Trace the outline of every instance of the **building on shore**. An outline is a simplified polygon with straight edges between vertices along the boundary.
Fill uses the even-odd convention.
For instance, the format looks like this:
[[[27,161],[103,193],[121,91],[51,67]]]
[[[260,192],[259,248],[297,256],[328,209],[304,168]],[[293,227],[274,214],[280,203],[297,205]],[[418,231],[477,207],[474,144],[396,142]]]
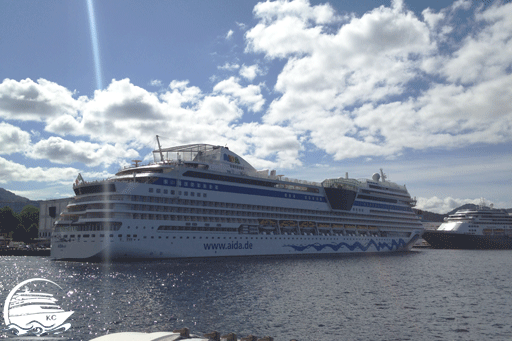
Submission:
[[[54,199],[52,200],[40,201],[39,224],[39,235],[40,244],[47,244],[49,247],[53,227],[56,220],[59,216],[62,211],[64,211],[67,205],[73,198],[64,198],[62,199]]]

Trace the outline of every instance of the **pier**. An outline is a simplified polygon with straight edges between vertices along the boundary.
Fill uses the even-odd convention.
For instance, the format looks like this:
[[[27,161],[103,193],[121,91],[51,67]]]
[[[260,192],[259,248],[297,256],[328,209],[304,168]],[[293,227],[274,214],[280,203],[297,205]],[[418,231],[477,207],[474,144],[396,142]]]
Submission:
[[[50,256],[50,248],[34,248],[18,247],[14,248],[8,247],[3,247],[1,248],[0,249],[0,256]]]

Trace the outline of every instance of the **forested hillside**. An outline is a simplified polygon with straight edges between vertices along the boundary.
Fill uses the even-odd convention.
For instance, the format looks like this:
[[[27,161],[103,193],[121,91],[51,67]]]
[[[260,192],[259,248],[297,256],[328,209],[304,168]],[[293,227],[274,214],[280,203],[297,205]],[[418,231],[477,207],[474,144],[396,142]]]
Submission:
[[[27,243],[29,243],[38,237],[39,209],[27,204],[19,214],[15,212],[8,206],[0,208],[0,234],[8,238],[12,238],[13,241],[21,241]]]

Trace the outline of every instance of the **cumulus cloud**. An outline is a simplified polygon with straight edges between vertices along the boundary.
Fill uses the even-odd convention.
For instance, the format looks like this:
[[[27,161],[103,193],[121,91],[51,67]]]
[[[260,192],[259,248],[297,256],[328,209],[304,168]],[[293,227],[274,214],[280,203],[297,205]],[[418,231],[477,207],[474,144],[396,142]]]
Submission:
[[[14,153],[21,152],[25,150],[29,147],[30,143],[30,134],[17,127],[4,122],[0,122],[0,154],[8,155]]]
[[[466,204],[472,204],[479,205],[483,198],[471,199],[462,199],[449,197],[443,198],[439,198],[435,196],[430,198],[418,198],[417,201],[416,209],[427,211],[440,214],[446,214],[454,209]],[[485,202],[490,203],[488,200],[484,200]]]
[[[426,8],[428,9],[423,10],[422,14],[424,18],[424,20],[429,26],[431,30],[433,30],[437,28],[439,22],[443,20],[445,17],[445,13],[441,12],[435,13],[430,8]]]
[[[454,53],[452,58],[448,59],[441,70],[441,74],[447,78],[450,82],[459,82],[470,86],[474,84],[492,80],[498,77],[510,76],[510,68],[512,64],[512,3],[500,6],[494,6],[481,13],[476,13],[476,21],[484,27],[475,35],[467,36],[464,40],[462,46]]]
[[[99,120],[124,119],[139,119],[143,116],[149,120],[162,118],[162,113],[159,100],[157,95],[146,90],[131,83],[129,79],[120,80],[113,80],[105,90],[96,90],[93,100],[87,102],[83,109],[89,114],[84,124],[88,123],[89,118],[93,118]]]
[[[455,10],[469,8],[467,1],[459,1],[449,8],[436,13],[429,9],[423,10],[423,21],[397,1],[390,7],[381,6],[359,17],[354,16],[334,31],[337,15],[328,7],[322,7],[327,14],[319,20],[317,8],[306,1],[278,2],[258,4],[254,12],[260,22],[246,33],[247,51],[262,53],[269,59],[285,59],[286,63],[278,78],[274,89],[281,95],[273,101],[263,118],[264,123],[292,127],[299,135],[308,136],[308,141],[338,159],[366,156],[394,157],[407,148],[422,149],[436,147],[453,148],[475,143],[503,143],[512,139],[512,114],[510,85],[512,58],[512,4],[493,6],[482,12],[475,12],[475,18],[481,26],[473,33],[468,33],[459,46],[452,46],[452,52],[440,51],[440,45],[450,33]]]
[[[35,159],[47,159],[55,163],[66,164],[70,164],[75,162],[79,162],[91,167],[97,166],[101,164],[108,166],[121,160],[140,157],[138,152],[132,149],[127,149],[119,145],[114,146],[105,144],[103,145],[82,141],[73,142],[57,137],[50,137],[49,139],[40,141],[33,145],[26,154],[29,157]]]
[[[240,68],[239,74],[246,79],[250,81],[253,81],[255,77],[264,73],[262,71],[257,64],[249,66],[243,65],[242,64],[241,70]]]
[[[303,165],[299,158],[299,154],[302,149],[300,142],[296,135],[295,131],[288,127],[282,127],[274,125],[259,124],[253,122],[240,125],[237,129],[232,131],[227,134],[233,141],[232,143],[233,149],[247,155],[245,159],[257,168],[272,168],[278,166],[282,168],[293,168]]]
[[[66,114],[75,116],[80,106],[80,102],[73,98],[73,93],[64,87],[44,79],[40,79],[36,82],[30,79],[26,79],[19,81],[8,79],[4,79],[0,86],[0,117],[7,119],[26,121],[43,121]]]
[[[228,33],[227,33],[225,38],[228,40],[231,39],[234,33],[234,32],[233,30],[229,30]]]
[[[265,101],[261,93],[260,85],[249,85],[244,88],[239,83],[239,78],[231,77],[228,79],[220,82],[214,87],[214,91],[230,95],[237,100],[240,104],[248,107],[250,111],[256,112],[260,111],[264,105]]]
[[[136,150],[145,147],[154,147],[155,135],[171,136],[170,144],[182,144],[202,142],[224,144],[228,142],[233,145],[237,144],[236,138],[242,138],[245,127],[239,121],[244,113],[242,108],[256,112],[261,110],[265,102],[261,92],[261,85],[240,85],[240,79],[233,77],[218,83],[211,94],[204,93],[197,87],[191,86],[187,80],[175,80],[170,83],[168,89],[157,93],[150,92],[133,84],[127,79],[112,81],[106,89],[95,92],[93,97],[76,99],[74,105],[79,109],[76,114],[63,114],[54,117],[46,122],[45,131],[62,136],[77,137],[84,136],[93,141],[101,141],[102,143],[75,141],[54,136],[41,140],[33,145],[16,151],[25,151],[25,156],[35,159],[45,159],[55,163],[65,164],[79,162],[91,167],[102,165],[108,166],[126,159],[140,157]],[[282,167],[290,167],[298,162],[291,157],[299,157],[295,151],[280,150],[283,156],[269,163],[287,162]],[[262,141],[261,150],[268,150],[266,156],[276,155],[273,148]],[[264,163],[265,153],[260,152],[254,159],[259,165]],[[9,130],[13,130],[20,135],[21,130],[8,126]],[[283,157],[287,153],[292,156]]]
[[[4,184],[15,181],[22,181],[26,182],[31,181],[39,182],[62,183],[70,183],[77,175],[79,171],[76,169],[71,167],[59,168],[28,167],[0,157],[0,183]]]

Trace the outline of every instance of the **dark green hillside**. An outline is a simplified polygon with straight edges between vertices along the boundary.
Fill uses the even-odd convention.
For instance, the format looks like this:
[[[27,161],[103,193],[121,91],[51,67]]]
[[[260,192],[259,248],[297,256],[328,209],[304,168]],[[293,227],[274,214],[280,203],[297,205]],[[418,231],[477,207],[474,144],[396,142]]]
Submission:
[[[30,205],[39,208],[39,202],[35,201],[31,201],[30,199],[17,195],[7,190],[0,188],[0,208],[5,207],[10,207],[15,213],[20,213],[26,205]]]
[[[0,202],[27,202],[31,201],[27,198],[19,196],[9,191],[2,188],[0,188]]]

